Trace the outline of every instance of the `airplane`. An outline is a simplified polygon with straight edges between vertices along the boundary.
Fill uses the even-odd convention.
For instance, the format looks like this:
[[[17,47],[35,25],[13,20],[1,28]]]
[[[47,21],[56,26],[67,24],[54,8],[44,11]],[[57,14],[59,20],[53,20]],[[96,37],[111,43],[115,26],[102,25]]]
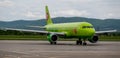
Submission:
[[[76,40],[76,45],[87,45],[86,41],[88,40],[88,41],[92,43],[96,43],[99,39],[98,35],[96,34],[107,33],[115,32],[118,30],[114,30],[102,31],[95,31],[95,29],[91,23],[85,22],[78,22],[64,23],[55,24],[53,23],[51,18],[50,15],[49,11],[48,6],[45,6],[46,14],[46,23],[48,23],[44,26],[29,26],[31,27],[44,28],[45,30],[46,31],[35,30],[31,30],[21,29],[7,28],[3,29],[6,30],[13,30],[20,31],[31,32],[35,32],[43,34],[46,34],[47,36],[47,38],[51,45],[52,44],[57,44],[58,37],[59,38],[78,38],[78,40]]]

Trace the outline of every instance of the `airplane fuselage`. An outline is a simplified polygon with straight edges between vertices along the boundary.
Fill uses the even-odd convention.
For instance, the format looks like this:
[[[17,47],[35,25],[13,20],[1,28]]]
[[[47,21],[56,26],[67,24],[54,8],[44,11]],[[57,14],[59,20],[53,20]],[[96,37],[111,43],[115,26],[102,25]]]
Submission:
[[[53,24],[47,25],[45,26],[47,31],[52,32],[62,32],[66,33],[66,37],[71,37],[84,38],[91,38],[95,33],[95,28],[94,30],[93,25],[87,22],[76,22],[72,23],[67,23]]]

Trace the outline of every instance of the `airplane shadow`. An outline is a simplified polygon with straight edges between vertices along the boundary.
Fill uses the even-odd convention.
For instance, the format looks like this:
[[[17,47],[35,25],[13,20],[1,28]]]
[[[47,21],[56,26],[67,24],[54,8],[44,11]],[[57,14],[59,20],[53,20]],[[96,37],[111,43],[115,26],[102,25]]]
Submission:
[[[69,46],[100,46],[104,44],[98,44],[100,43],[94,44],[89,44],[89,43],[86,45],[77,45],[73,43],[58,43],[54,45],[55,44],[51,45],[50,43],[23,43],[26,45],[47,45],[56,46],[60,46],[64,45]]]

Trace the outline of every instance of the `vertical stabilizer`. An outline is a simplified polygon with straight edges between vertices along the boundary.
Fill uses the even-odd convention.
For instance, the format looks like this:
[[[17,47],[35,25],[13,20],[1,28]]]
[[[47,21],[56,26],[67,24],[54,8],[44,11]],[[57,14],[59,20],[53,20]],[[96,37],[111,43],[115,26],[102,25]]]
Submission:
[[[46,11],[46,18],[47,26],[49,24],[53,24],[49,13],[48,6],[45,7]]]

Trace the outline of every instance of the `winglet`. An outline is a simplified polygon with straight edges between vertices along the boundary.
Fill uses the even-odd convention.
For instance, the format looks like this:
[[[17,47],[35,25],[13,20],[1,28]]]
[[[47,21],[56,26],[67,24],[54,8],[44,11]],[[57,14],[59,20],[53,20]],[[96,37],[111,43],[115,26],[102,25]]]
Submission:
[[[49,24],[53,24],[53,23],[50,16],[48,8],[48,6],[45,7],[46,11],[46,16],[47,26]]]

